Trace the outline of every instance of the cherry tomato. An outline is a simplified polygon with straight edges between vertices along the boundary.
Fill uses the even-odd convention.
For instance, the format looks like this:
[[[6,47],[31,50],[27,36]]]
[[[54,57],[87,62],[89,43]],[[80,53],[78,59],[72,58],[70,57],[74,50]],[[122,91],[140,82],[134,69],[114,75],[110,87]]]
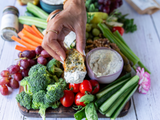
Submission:
[[[80,84],[71,84],[70,82],[69,87],[69,89],[73,88],[73,90],[71,90],[75,93],[78,93],[79,91]]]
[[[84,102],[80,102],[80,98],[85,95],[86,94],[84,94],[80,92],[76,94],[75,99],[75,103],[78,107],[80,105],[84,107],[85,106]]]
[[[92,84],[92,89],[93,89],[91,93],[94,94],[96,94],[99,90],[100,87],[98,82],[95,80],[90,80],[91,86]]]
[[[114,32],[118,30],[118,31],[121,35],[122,36],[124,32],[124,31],[123,27],[115,26],[117,27],[113,27],[112,30],[112,32]]]
[[[9,94],[8,87],[5,85],[0,85],[0,93],[3,95],[8,95]]]
[[[92,86],[89,80],[83,80],[83,81],[80,85],[80,92],[84,94],[85,94],[85,90],[86,91],[90,93],[92,92]]]
[[[73,104],[74,100],[74,95],[73,91],[69,90],[64,90],[64,96],[61,98],[60,99],[61,104],[65,107],[69,107]]]

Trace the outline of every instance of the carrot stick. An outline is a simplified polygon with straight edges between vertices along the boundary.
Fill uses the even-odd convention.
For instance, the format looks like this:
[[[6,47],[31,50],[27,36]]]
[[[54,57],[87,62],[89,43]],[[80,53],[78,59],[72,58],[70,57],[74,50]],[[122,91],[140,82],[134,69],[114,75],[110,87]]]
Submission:
[[[36,27],[35,25],[32,25],[33,30],[43,39],[44,36],[43,35]]]
[[[16,45],[15,48],[17,50],[22,51],[20,52],[27,50],[31,50],[33,49],[29,49],[29,48],[18,45]]]
[[[35,49],[36,47],[25,42],[18,38],[14,36],[13,36],[10,38],[17,42],[25,46],[30,49]]]
[[[25,36],[31,39],[40,44],[42,43],[43,39],[37,37],[33,35],[24,29],[23,28],[22,32]]]
[[[38,36],[40,35],[36,33],[33,29],[33,28],[28,25],[25,24],[23,25],[25,30],[34,35],[40,38],[42,37]]]
[[[28,38],[24,36],[21,37],[22,41],[23,41],[37,47],[38,46],[42,45],[40,44],[35,42]]]
[[[18,34],[18,35],[20,38],[25,35],[20,31]]]

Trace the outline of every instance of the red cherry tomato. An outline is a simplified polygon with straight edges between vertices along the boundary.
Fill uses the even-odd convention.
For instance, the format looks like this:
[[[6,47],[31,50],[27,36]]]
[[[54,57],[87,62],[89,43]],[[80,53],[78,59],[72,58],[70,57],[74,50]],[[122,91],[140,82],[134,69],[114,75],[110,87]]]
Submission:
[[[84,94],[85,94],[85,90],[86,91],[89,93],[93,92],[92,91],[92,86],[89,80],[83,80],[83,81],[80,85],[80,92]]]
[[[8,87],[5,85],[0,85],[0,93],[3,95],[8,95],[9,94]]]
[[[117,27],[113,27],[112,30],[112,32],[114,32],[118,30],[118,31],[121,35],[122,36],[124,32],[124,31],[123,27],[115,26]]]
[[[76,94],[75,99],[75,103],[78,107],[79,105],[84,107],[85,106],[84,102],[80,102],[80,98],[85,95],[86,94],[84,94],[80,92]]]
[[[90,80],[91,86],[92,84],[92,89],[93,89],[91,93],[94,94],[96,94],[99,90],[100,87],[98,82],[95,80]]]
[[[69,87],[69,89],[73,88],[73,90],[71,90],[75,93],[78,93],[79,91],[80,84],[71,84],[70,82]]]
[[[65,107],[69,107],[73,104],[74,100],[74,95],[73,91],[69,90],[64,90],[64,96],[61,98],[60,99],[61,104]]]

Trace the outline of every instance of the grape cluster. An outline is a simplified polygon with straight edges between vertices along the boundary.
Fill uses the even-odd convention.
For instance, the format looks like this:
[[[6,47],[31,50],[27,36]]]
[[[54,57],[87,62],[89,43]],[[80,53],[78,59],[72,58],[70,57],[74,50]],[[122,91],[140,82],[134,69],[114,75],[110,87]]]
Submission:
[[[119,7],[123,4],[123,1],[121,0],[98,0],[99,6],[99,11],[104,12],[109,14]]]
[[[29,69],[33,66],[38,63],[44,65],[45,65],[53,58],[40,46],[39,46],[34,50],[30,50],[32,51],[26,50],[24,51],[19,53],[18,56],[20,60],[17,63],[17,65],[11,65],[7,70],[3,70],[1,73],[2,78],[0,80],[0,91],[2,95],[8,95],[9,93],[8,87],[11,87],[13,89],[19,88],[19,80],[20,82],[23,78],[24,77],[28,76]]]

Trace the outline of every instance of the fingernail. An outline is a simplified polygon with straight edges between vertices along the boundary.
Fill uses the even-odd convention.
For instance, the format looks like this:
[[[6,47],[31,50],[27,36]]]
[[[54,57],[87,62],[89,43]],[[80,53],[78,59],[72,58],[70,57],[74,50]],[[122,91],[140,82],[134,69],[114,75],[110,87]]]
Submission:
[[[60,55],[60,57],[62,61],[63,63],[64,61],[63,56],[62,58]]]
[[[83,51],[83,55],[86,56],[84,49]]]
[[[65,63],[61,61],[60,61],[63,65]]]

